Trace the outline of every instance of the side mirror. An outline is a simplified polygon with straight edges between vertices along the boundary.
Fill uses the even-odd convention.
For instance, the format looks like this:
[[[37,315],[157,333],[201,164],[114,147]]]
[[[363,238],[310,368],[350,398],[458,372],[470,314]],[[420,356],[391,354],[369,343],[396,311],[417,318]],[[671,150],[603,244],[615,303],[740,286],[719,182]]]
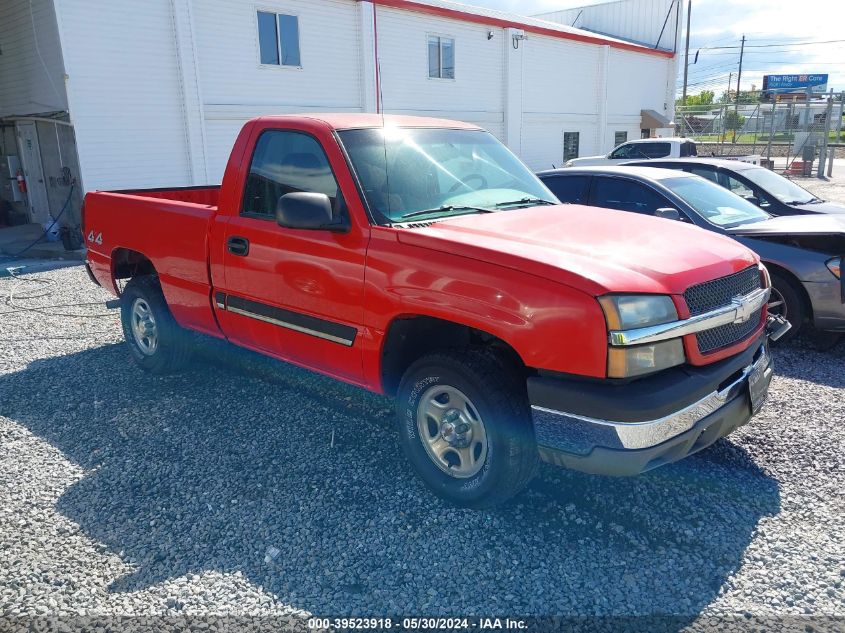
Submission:
[[[761,206],[761,202],[759,198],[755,196],[751,195],[753,196],[749,196],[745,197],[746,200],[754,205],[759,207]]]
[[[654,215],[656,217],[678,221],[682,220],[680,214],[678,210],[670,207],[656,209]]]
[[[293,192],[281,196],[278,201],[276,211],[276,222],[282,227],[298,229],[319,230],[346,230],[345,224],[334,223],[331,200],[326,194],[309,192]]]

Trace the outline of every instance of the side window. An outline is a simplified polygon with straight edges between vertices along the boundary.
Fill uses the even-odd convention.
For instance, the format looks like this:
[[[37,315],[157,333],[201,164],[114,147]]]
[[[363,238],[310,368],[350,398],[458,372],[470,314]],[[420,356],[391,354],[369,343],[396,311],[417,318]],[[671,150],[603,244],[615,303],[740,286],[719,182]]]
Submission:
[[[722,186],[727,188],[734,193],[745,198],[754,196],[753,190],[742,182],[726,173],[722,173],[721,176],[723,180]]]
[[[716,184],[719,184],[717,175],[714,170],[702,167],[693,167],[686,170],[693,174],[704,178]]]
[[[651,215],[659,208],[668,207],[675,207],[665,198],[641,183],[626,180],[602,177],[596,177],[593,184],[592,199],[591,205]]]
[[[440,36],[430,35],[428,38],[428,56],[429,78],[451,79],[455,79],[455,43],[454,39]]]
[[[563,147],[563,159],[564,163],[569,160],[579,157],[580,133],[578,132],[564,132]]]
[[[695,143],[688,141],[681,144],[680,151],[680,157],[688,157],[697,156],[697,148]]]
[[[330,198],[336,215],[340,215],[343,205],[342,197],[326,156],[322,148],[314,138],[304,133],[290,131],[270,130],[262,133],[256,145],[246,182],[241,214],[274,219],[279,198],[287,193],[298,192],[324,193]]]
[[[648,143],[642,143],[638,145],[637,149],[640,154],[649,158],[659,158],[668,157],[671,152],[671,147],[670,143],[664,142],[652,142]]]
[[[543,180],[544,183],[561,202],[568,203],[587,204],[587,193],[589,182],[589,176],[555,176]]]

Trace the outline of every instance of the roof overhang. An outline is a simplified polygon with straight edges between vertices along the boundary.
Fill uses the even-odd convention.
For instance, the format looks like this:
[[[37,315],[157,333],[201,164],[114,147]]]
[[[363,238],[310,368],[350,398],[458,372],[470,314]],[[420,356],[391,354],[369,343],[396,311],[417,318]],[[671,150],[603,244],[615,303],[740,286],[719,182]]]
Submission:
[[[589,44],[598,45],[623,50],[669,58],[674,58],[675,52],[652,48],[615,38],[530,17],[513,15],[497,11],[482,14],[480,8],[453,2],[427,2],[423,0],[369,0],[374,5],[419,12],[467,22],[503,28],[516,28],[528,33],[532,33]]]
[[[664,115],[652,109],[643,109],[641,112],[642,121],[641,128],[646,129],[665,128],[674,126],[674,122]]]

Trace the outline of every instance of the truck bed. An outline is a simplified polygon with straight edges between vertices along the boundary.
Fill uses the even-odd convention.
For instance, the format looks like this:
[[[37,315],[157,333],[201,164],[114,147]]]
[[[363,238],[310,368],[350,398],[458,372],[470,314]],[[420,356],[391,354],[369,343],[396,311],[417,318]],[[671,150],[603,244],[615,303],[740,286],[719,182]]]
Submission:
[[[92,192],[86,195],[84,211],[85,238],[91,272],[102,286],[117,294],[119,290],[113,280],[132,276],[134,263],[142,253],[152,264],[174,317],[181,326],[220,336],[210,303],[211,285],[208,264],[208,243],[211,224],[216,214],[220,187],[184,187],[174,188]]]
[[[170,188],[157,188],[130,190],[120,190],[108,192],[139,197],[162,199],[179,202],[185,202],[207,206],[217,207],[220,190],[220,185],[215,186],[205,186]]]

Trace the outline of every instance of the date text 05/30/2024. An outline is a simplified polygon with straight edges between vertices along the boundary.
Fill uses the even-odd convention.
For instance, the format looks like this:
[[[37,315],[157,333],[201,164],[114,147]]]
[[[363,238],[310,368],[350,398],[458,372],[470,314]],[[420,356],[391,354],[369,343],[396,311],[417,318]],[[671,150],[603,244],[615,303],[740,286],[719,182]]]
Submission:
[[[327,618],[313,617],[308,619],[307,623],[308,629],[321,630],[455,630],[523,630],[527,628],[526,622],[520,619],[491,617],[485,618],[425,617],[385,618],[368,618],[364,617],[342,618]]]

